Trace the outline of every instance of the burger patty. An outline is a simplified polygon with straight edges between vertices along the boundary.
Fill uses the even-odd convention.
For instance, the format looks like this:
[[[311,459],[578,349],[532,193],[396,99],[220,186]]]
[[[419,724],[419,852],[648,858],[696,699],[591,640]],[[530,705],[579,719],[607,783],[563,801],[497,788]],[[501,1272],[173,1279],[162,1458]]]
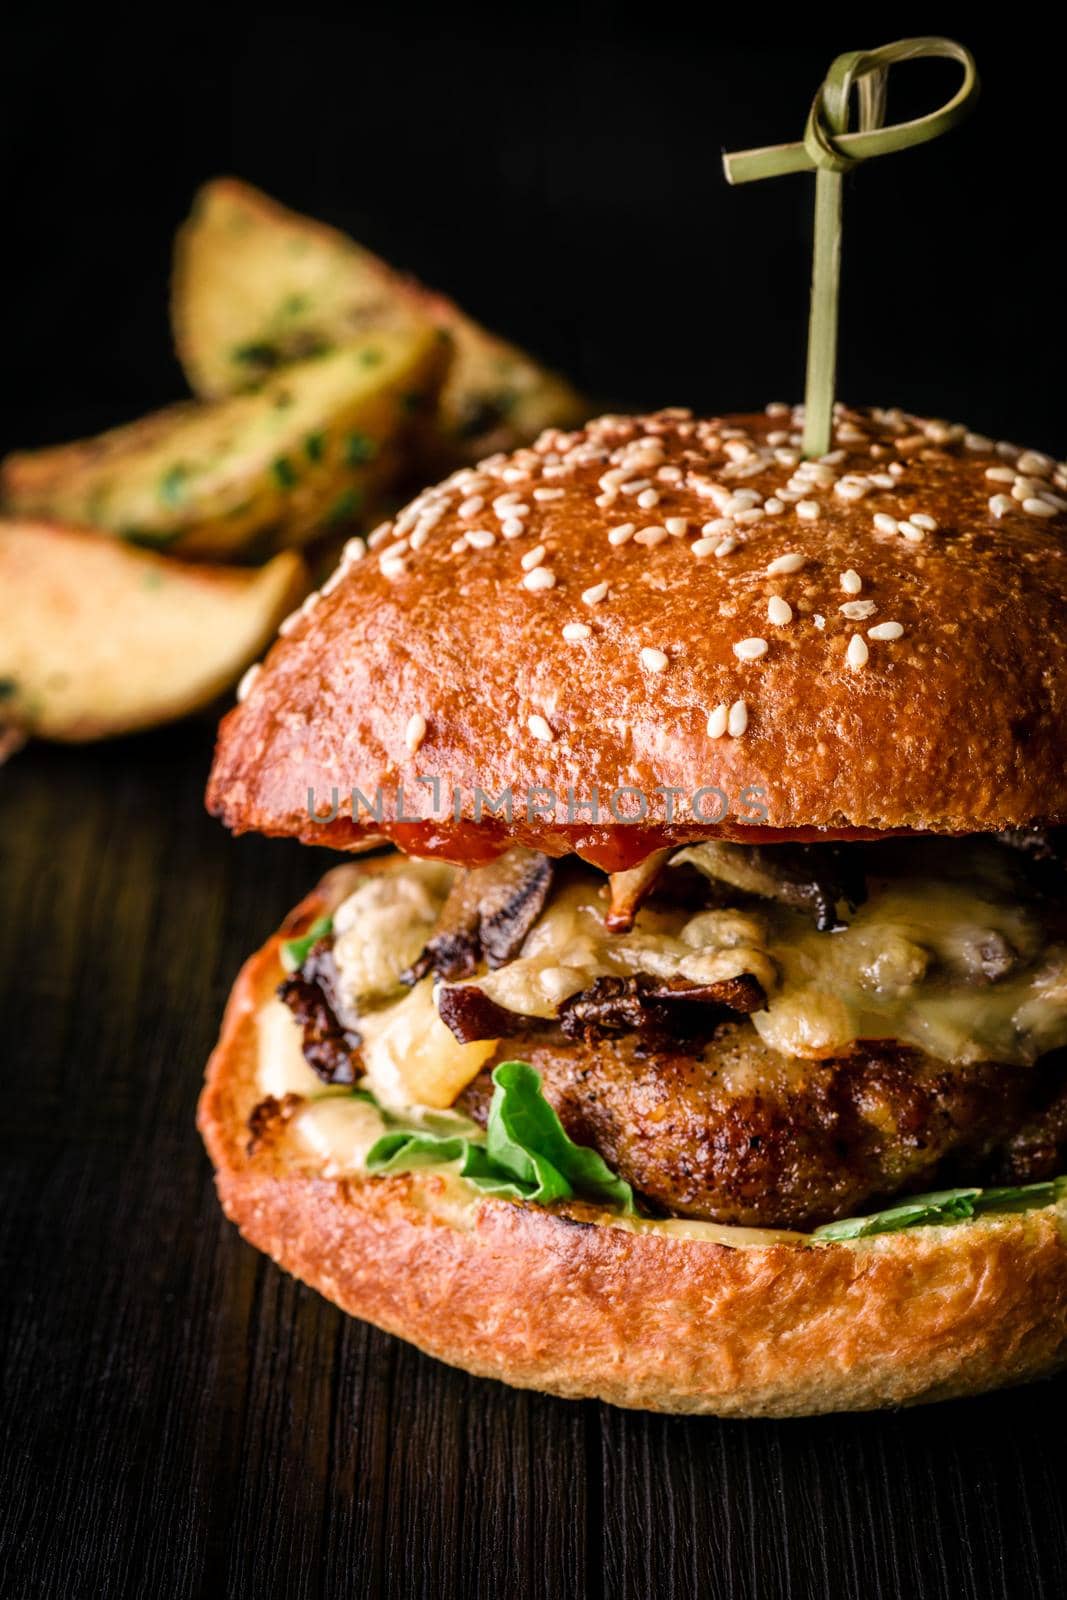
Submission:
[[[653,1206],[667,1213],[734,1224],[804,1229],[866,1209],[895,1195],[953,1181],[1029,1181],[1059,1169],[1067,1120],[1067,1060],[1062,1052],[1035,1069],[990,1064],[958,1068],[895,1044],[865,1042],[844,1058],[816,1061],[789,1060],[769,1049],[748,1023],[726,1024],[700,1054],[676,1048],[646,1048],[631,1037],[570,1041],[548,1033],[503,1042],[495,1058],[461,1096],[458,1107],[484,1125],[492,1090],[492,1065],[520,1055],[541,1072],[545,1094],[574,1141],[591,1146]]]

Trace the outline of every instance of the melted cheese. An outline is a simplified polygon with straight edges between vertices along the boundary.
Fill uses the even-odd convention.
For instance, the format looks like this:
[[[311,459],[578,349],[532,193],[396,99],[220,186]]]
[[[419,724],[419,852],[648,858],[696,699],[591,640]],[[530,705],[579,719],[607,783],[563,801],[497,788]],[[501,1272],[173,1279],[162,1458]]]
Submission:
[[[1067,944],[1048,941],[1040,905],[1023,895],[1010,852],[989,842],[936,840],[882,847],[886,874],[869,882],[869,897],[838,933],[818,933],[809,915],[745,895],[742,909],[720,909],[691,914],[679,909],[643,906],[629,935],[610,935],[604,925],[606,897],[602,879],[591,873],[557,893],[511,964],[471,980],[493,1000],[515,1012],[549,1019],[561,1002],[603,976],[641,973],[708,983],[749,973],[761,981],[769,1005],[751,1019],[766,1044],[786,1056],[813,1059],[847,1051],[858,1039],[898,1040],[956,1065],[988,1060],[1021,1065],[1067,1043]]]
[[[395,870],[367,876],[336,910],[333,918],[334,954],[343,1001],[354,1013],[397,992],[400,974],[415,961],[427,941],[446,898],[455,874],[452,867],[439,862],[410,860]]]
[[[681,909],[641,908],[630,933],[609,934],[604,923],[607,895],[605,879],[590,874],[558,891],[528,936],[519,957],[497,970],[471,980],[490,998],[513,1012],[547,1019],[555,1015],[560,1002],[588,987],[597,977],[646,973],[665,979],[681,977],[694,982],[711,983],[752,973],[768,988],[777,983],[777,972],[765,948],[765,929],[760,917],[733,910],[702,912],[695,916]]]
[[[361,1057],[367,1084],[384,1106],[397,1109],[419,1106],[440,1109],[449,1107],[496,1050],[497,1039],[461,1044],[441,1020],[433,1000],[433,979],[429,976],[416,985],[400,1002],[360,1017]]]

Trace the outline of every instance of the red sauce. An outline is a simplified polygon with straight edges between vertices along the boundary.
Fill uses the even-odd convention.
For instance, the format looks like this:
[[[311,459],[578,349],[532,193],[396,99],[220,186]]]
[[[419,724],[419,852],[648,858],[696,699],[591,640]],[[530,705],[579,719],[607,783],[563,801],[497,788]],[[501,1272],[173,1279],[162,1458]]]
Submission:
[[[517,843],[540,849],[553,856],[576,854],[608,874],[632,869],[655,850],[712,839],[731,842],[768,844],[799,842],[866,840],[889,837],[890,833],[872,829],[782,829],[728,822],[715,826],[614,825],[599,827],[577,824],[546,828],[519,823],[501,826],[488,819],[481,822],[388,822],[360,824],[339,816],[333,822],[309,825],[300,833],[303,842],[343,850],[365,848],[375,841],[389,841],[409,855],[442,859],[460,865],[471,866],[487,862]],[[897,836],[913,830],[893,830]]]

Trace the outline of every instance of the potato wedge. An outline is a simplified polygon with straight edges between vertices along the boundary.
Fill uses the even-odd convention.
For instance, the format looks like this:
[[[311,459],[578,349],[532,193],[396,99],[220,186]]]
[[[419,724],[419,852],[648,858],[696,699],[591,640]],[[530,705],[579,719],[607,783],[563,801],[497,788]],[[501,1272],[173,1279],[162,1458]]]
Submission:
[[[132,541],[203,558],[223,558],[239,553],[257,557],[355,521],[366,500],[408,467],[413,433],[423,426],[449,357],[447,342],[434,328],[412,327],[379,332],[273,374],[258,390],[209,404],[184,403],[86,441],[9,456],[0,470],[0,485],[8,511],[104,529]]]
[[[44,738],[69,741],[91,740],[160,724],[205,705],[230,686],[270,642],[282,617],[298,603],[309,587],[305,563],[296,552],[283,552],[261,569],[190,565],[149,551],[132,549],[93,531],[47,523],[0,521],[0,725]]]
[[[441,393],[434,465],[444,468],[531,441],[547,425],[579,422],[588,412],[574,388],[517,348],[483,329],[448,300],[401,274],[337,230],[289,210],[237,179],[217,179],[201,188],[177,239],[172,290],[172,320],[178,353],[192,388],[200,396],[215,397],[241,390],[280,365],[368,330],[428,323],[446,330],[455,342],[456,356]]]

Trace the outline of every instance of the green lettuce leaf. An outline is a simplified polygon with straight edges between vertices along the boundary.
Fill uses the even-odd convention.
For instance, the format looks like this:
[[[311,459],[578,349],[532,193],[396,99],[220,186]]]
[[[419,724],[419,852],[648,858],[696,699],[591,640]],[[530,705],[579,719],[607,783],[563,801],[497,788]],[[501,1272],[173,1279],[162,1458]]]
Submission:
[[[332,932],[333,922],[332,916],[324,916],[315,920],[303,935],[284,942],[282,946],[282,961],[289,971],[295,971],[302,966],[314,944]]]
[[[594,1150],[573,1143],[542,1093],[540,1076],[527,1062],[511,1061],[500,1064],[492,1073],[494,1086],[485,1144],[465,1136],[399,1128],[382,1135],[367,1153],[367,1168],[376,1172],[410,1170],[428,1165],[458,1163],[458,1173],[488,1193],[546,1204],[578,1196],[630,1212],[635,1210],[631,1186],[613,1173]]]
[[[868,1216],[848,1218],[820,1226],[813,1231],[812,1237],[822,1240],[837,1241],[861,1238],[925,1225],[946,1224],[968,1220],[981,1214],[1019,1212],[1053,1204],[1067,1193],[1067,1176],[1015,1188],[958,1188],[914,1196],[894,1206]]]

